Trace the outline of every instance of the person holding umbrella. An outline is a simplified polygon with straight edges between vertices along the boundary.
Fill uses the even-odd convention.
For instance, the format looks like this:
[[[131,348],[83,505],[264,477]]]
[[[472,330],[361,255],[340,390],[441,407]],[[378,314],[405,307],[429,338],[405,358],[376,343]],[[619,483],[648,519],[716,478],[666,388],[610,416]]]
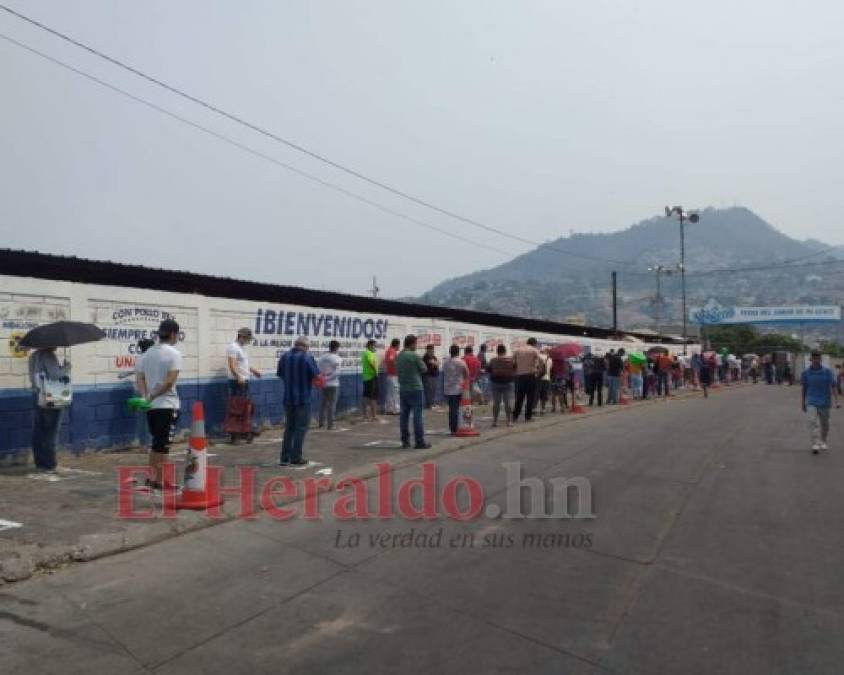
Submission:
[[[49,405],[47,389],[54,383],[62,382],[70,395],[71,387],[70,376],[71,364],[66,357],[61,365],[56,354],[56,347],[43,347],[33,351],[29,357],[29,376],[34,396],[34,408],[32,442],[33,458],[37,471],[54,473],[57,465],[56,448],[64,405],[54,403]]]
[[[29,357],[29,376],[33,391],[34,410],[32,444],[34,463],[39,471],[54,472],[57,466],[56,448],[63,409],[71,404],[72,396],[70,373],[70,362],[65,356],[61,365],[56,354],[56,349],[101,340],[106,334],[94,324],[66,321],[60,321],[36,327],[29,331],[20,342],[21,346],[36,350]]]

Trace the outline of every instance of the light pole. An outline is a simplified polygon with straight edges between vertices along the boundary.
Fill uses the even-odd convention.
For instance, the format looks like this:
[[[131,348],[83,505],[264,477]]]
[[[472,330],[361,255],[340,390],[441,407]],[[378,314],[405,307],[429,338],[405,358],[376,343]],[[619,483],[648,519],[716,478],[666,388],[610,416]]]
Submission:
[[[681,279],[682,307],[683,317],[682,322],[683,328],[682,332],[683,342],[683,354],[687,355],[687,319],[686,294],[685,267],[685,250],[684,227],[686,219],[693,224],[699,222],[699,215],[695,213],[690,214],[684,211],[681,206],[674,206],[673,208],[666,206],[665,211],[666,217],[670,217],[675,214],[678,219],[680,224],[681,250],[681,260],[680,267]]]

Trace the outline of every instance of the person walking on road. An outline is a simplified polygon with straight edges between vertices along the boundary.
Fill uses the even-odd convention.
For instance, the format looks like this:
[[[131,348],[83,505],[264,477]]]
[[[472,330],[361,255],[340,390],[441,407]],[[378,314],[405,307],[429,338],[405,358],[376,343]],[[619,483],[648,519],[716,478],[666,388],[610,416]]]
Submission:
[[[426,346],[425,352],[422,358],[426,366],[427,372],[423,379],[425,391],[425,405],[427,409],[432,409],[435,407],[437,384],[438,384],[440,367],[438,357],[436,356],[435,347],[432,343]]]
[[[400,400],[400,429],[402,448],[410,448],[409,417],[413,416],[415,449],[426,449],[432,446],[425,441],[424,430],[424,395],[423,378],[427,373],[427,368],[424,362],[417,352],[417,338],[413,334],[405,336],[403,349],[399,354],[396,361],[399,382]]]
[[[56,450],[63,411],[63,407],[48,406],[41,394],[42,388],[46,387],[48,382],[62,382],[70,389],[70,377],[71,363],[66,359],[61,365],[56,355],[56,347],[35,350],[30,354],[28,364],[29,376],[33,394],[34,407],[32,441],[33,458],[37,471],[50,473],[55,472],[57,465]]]
[[[700,386],[703,390],[704,398],[708,398],[709,393],[709,389],[712,383],[713,373],[713,363],[707,359],[701,359],[700,361],[698,374]]]
[[[835,399],[836,407],[840,407],[834,375],[830,369],[822,365],[822,354],[820,350],[812,349],[810,357],[810,366],[802,372],[801,380],[802,388],[801,403],[802,411],[808,414],[813,454],[817,454],[821,450],[828,450],[827,442],[829,430],[830,411],[832,400]]]
[[[469,371],[467,365],[460,357],[460,347],[452,344],[449,351],[450,358],[446,359],[443,366],[444,392],[448,405],[448,412],[449,428],[452,435],[458,431],[459,425],[460,406],[464,382],[469,380]]]
[[[493,407],[493,427],[497,427],[502,401],[505,409],[506,424],[509,428],[513,425],[512,416],[515,370],[515,364],[512,358],[507,356],[505,344],[498,344],[497,349],[497,355],[489,361],[488,368],[492,391]]]
[[[364,422],[369,421],[377,421],[378,381],[378,358],[376,354],[376,341],[372,339],[367,341],[366,346],[361,356],[362,378],[363,386],[362,409],[362,414]]]
[[[384,353],[384,367],[386,374],[386,387],[384,409],[385,414],[394,415],[399,413],[399,381],[396,362],[401,344],[399,338],[394,338]]]
[[[146,486],[153,490],[176,489],[175,485],[165,485],[163,478],[163,465],[168,457],[179,415],[180,401],[176,385],[182,366],[182,354],[173,346],[177,343],[180,330],[179,324],[174,319],[167,319],[161,322],[158,331],[158,343],[148,349],[144,356],[136,376],[136,385],[140,394],[150,402],[150,408],[147,412],[147,418],[151,439],[151,450],[149,454],[149,465],[152,471],[153,477],[147,479]]]
[[[298,337],[295,341],[292,349],[284,353],[278,362],[277,375],[284,383],[284,398],[285,426],[279,465],[303,468],[308,465],[303,456],[303,449],[305,436],[309,426],[311,413],[311,396],[313,380],[320,372],[314,358],[309,352],[309,342],[307,337]]]
[[[512,420],[517,421],[524,406],[524,418],[526,423],[531,421],[535,404],[537,385],[537,375],[545,374],[540,372],[542,364],[539,351],[537,347],[537,340],[532,337],[527,340],[527,344],[514,351],[515,374],[516,378],[515,385],[515,403]]]
[[[318,427],[333,430],[340,386],[340,371],[342,360],[339,355],[340,342],[332,339],[329,343],[329,351],[321,356],[318,361],[319,370],[325,381],[322,391],[319,416]]]

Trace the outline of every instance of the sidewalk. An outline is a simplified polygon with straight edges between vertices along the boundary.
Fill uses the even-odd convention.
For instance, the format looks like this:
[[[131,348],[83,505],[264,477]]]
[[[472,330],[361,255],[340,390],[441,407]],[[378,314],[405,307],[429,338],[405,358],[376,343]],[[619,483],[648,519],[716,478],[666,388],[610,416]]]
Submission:
[[[211,519],[203,512],[179,511],[175,519],[126,520],[118,518],[118,467],[147,465],[146,454],[136,451],[114,453],[87,453],[79,456],[61,455],[61,470],[56,477],[33,473],[27,466],[0,471],[0,584],[26,579],[37,571],[53,569],[77,561],[86,561],[154,543],[187,532],[236,519],[240,501],[230,496],[222,508],[223,518]],[[349,476],[365,479],[376,475],[376,463],[389,462],[394,469],[414,465],[488,440],[608,414],[634,410],[641,405],[660,405],[662,401],[651,400],[632,404],[589,409],[583,414],[546,413],[529,424],[522,422],[511,428],[491,428],[491,407],[475,407],[475,423],[482,436],[471,438],[456,438],[449,436],[445,410],[426,411],[426,434],[433,447],[429,450],[405,450],[400,447],[397,416],[383,416],[379,422],[363,422],[358,418],[340,419],[334,432],[312,429],[306,438],[305,454],[310,466],[300,470],[277,466],[282,434],[279,428],[266,431],[251,444],[234,445],[209,438],[209,464],[224,467],[223,484],[230,487],[237,483],[236,467],[257,466],[257,486],[273,476],[286,475],[298,481],[304,478],[326,476],[336,481]],[[185,443],[174,446],[171,456],[180,482],[185,460]],[[134,492],[136,509],[143,510],[161,501],[140,492]],[[682,391],[673,400],[701,395],[696,391]]]

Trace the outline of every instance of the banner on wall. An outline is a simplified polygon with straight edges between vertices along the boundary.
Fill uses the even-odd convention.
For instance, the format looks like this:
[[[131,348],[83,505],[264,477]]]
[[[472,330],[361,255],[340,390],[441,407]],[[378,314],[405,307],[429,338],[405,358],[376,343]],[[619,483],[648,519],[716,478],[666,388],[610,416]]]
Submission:
[[[154,339],[159,325],[164,319],[175,319],[180,325],[179,343],[185,343],[187,334],[186,329],[191,324],[195,325],[195,321],[188,321],[189,315],[195,315],[197,310],[189,309],[166,308],[154,305],[131,304],[102,300],[90,300],[89,307],[91,321],[96,324],[105,332],[107,341],[105,346],[99,347],[100,353],[104,350],[111,364],[108,370],[125,371],[133,371],[138,353],[138,342],[143,339]],[[196,341],[193,335],[189,349],[196,353]],[[179,347],[180,351],[186,353],[185,347]]]
[[[829,323],[841,321],[841,306],[830,305],[822,306],[800,305],[763,307],[724,306],[714,299],[710,299],[704,306],[690,308],[689,315],[689,322],[704,325],[758,324],[771,323]]]

